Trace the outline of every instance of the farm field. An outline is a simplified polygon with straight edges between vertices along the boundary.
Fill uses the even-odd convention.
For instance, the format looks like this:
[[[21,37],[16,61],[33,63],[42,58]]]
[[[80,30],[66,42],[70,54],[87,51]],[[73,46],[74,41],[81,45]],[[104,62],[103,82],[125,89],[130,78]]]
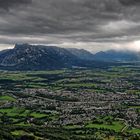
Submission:
[[[140,138],[140,68],[135,66],[129,66],[124,66],[112,67],[105,69],[67,69],[48,71],[1,71],[0,76],[0,139],[7,139],[11,140],[28,139],[42,140],[46,139],[55,140],[90,140],[94,139],[101,140],[121,140],[126,139],[131,140]]]

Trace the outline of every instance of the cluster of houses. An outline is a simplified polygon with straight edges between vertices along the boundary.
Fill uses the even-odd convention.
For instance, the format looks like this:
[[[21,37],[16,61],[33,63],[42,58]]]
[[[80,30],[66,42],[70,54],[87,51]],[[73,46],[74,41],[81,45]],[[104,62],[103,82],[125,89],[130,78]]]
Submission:
[[[119,118],[124,120],[130,125],[137,126],[135,127],[140,127],[140,99],[138,94],[127,94],[122,92],[112,93],[114,92],[101,93],[82,91],[75,93],[73,93],[69,91],[52,91],[45,89],[26,89],[21,93],[18,95],[22,94],[22,98],[17,96],[15,97],[18,99],[14,102],[7,102],[0,107],[2,108],[6,108],[14,106],[22,107],[27,108],[31,110],[35,110],[36,112],[49,114],[57,114],[58,118],[54,120],[53,119],[48,122],[44,122],[45,126],[47,123],[47,125],[56,126],[56,124],[60,125],[77,124],[82,124],[86,121],[94,120],[97,116],[113,116],[115,120],[116,119]]]

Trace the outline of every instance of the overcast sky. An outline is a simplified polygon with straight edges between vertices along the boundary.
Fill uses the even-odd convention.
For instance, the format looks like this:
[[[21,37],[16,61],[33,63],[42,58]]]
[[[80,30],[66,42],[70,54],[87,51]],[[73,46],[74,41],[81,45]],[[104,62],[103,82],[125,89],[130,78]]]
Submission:
[[[96,52],[101,50],[114,49],[121,49],[125,50],[128,49],[132,49],[136,51],[140,51],[140,0],[0,0],[0,49],[8,48],[12,46],[16,43],[46,44],[56,44],[57,46],[68,47],[74,47],[87,49]]]

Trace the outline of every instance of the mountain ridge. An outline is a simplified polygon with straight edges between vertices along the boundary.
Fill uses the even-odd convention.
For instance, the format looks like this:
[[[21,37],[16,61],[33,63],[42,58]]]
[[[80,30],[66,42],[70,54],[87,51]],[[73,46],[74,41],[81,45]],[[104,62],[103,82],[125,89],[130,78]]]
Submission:
[[[25,44],[16,44],[14,48],[12,49],[4,50],[0,52],[0,69],[13,70],[40,70],[55,69],[70,68],[77,67],[75,68],[81,67],[86,68],[86,67],[90,68],[107,67],[111,65],[118,65],[118,63],[116,63],[119,59],[126,60],[137,60],[138,56],[134,56],[136,55],[131,53],[129,55],[124,53],[120,54],[119,52],[117,53],[114,51],[101,52],[94,54],[91,53],[83,49],[67,48],[62,48],[54,46],[35,45]],[[127,59],[130,57],[132,59]],[[120,57],[118,60],[118,56]],[[123,57],[126,56],[128,57]]]
[[[7,67],[14,67],[18,69],[25,67],[28,67],[23,69],[37,69],[51,68],[53,69],[54,66],[54,68],[65,67],[69,67],[73,62],[77,60],[77,58],[66,50],[62,48],[60,48],[53,46],[32,45],[26,44],[16,44],[14,48],[14,49],[7,50],[6,52],[1,54],[0,57],[0,66]]]
[[[95,56],[90,52],[88,51],[83,49],[71,48],[65,48],[72,53],[74,55],[83,60],[94,60],[93,56]]]

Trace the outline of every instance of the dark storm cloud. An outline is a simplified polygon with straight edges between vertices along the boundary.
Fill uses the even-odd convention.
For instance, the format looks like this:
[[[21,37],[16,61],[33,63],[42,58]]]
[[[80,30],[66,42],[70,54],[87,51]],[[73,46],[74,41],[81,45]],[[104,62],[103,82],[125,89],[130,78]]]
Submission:
[[[140,5],[140,0],[119,0],[121,4],[125,5],[126,6],[139,5]]]
[[[102,42],[114,42],[131,41],[137,39],[140,35],[140,4],[140,0],[0,0],[0,11],[5,9],[5,12],[0,13],[0,40],[3,44],[8,42],[9,44],[17,41],[22,42],[26,41],[30,43],[46,43],[50,43],[79,42],[95,42],[93,41]]]
[[[27,4],[31,3],[31,0],[0,0],[0,8],[5,10],[9,10],[9,8],[14,7],[16,7],[23,4]]]

